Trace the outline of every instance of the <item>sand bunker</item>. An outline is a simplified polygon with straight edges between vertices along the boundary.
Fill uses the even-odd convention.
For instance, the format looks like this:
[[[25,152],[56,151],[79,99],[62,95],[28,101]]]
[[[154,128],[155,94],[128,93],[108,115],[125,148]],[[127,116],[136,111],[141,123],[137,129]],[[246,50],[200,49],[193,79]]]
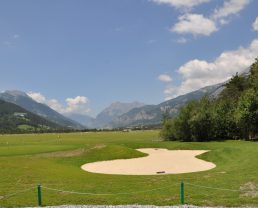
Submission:
[[[194,157],[209,151],[203,150],[175,150],[159,149],[145,148],[143,149],[137,149],[137,150],[148,154],[148,156],[139,158],[127,159],[121,159],[109,161],[104,161],[85,164],[81,168],[86,171],[96,173],[110,174],[133,175],[146,175],[169,174],[175,174],[195,172],[208,170],[217,166],[210,162],[205,161]]]

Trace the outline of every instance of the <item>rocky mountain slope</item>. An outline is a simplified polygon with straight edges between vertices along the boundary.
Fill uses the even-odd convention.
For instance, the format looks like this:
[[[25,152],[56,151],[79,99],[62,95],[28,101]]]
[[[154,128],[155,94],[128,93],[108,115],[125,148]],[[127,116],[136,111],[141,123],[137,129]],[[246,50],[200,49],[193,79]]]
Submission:
[[[57,130],[66,129],[55,123],[49,121],[18,106],[12,103],[6,102],[2,100],[0,100],[0,132],[4,133],[25,132],[33,131],[33,132],[37,131],[41,132],[53,130]]]
[[[49,107],[47,105],[39,103],[35,101],[25,93],[20,91],[6,91],[2,93],[0,93],[0,99],[17,105],[25,109],[30,112],[42,117],[63,127],[73,129],[81,129],[85,128],[84,126],[60,114]]]
[[[113,103],[108,107],[104,109],[101,113],[99,113],[94,121],[94,125],[97,127],[108,127],[110,123],[116,119],[120,116],[126,113],[135,108],[141,107],[145,105],[144,104],[139,102],[125,103],[120,102],[116,102],[114,103]]]
[[[128,112],[114,119],[114,121],[109,125],[115,128],[120,127],[137,126],[156,125],[161,123],[163,114],[166,112],[172,117],[176,115],[181,107],[191,100],[196,100],[206,95],[211,96],[217,96],[223,88],[223,83],[215,85],[208,86],[192,92],[185,94],[164,102],[157,105],[148,105],[137,108],[135,108]]]

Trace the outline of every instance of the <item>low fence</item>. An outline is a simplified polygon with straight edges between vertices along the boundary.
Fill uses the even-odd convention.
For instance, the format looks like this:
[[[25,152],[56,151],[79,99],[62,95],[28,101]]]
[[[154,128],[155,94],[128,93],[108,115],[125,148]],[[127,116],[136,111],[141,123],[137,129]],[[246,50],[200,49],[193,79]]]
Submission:
[[[159,188],[146,190],[140,191],[130,192],[110,193],[97,193],[85,192],[71,191],[58,189],[45,186],[43,186],[39,184],[40,185],[36,185],[38,206],[41,207],[43,199],[42,198],[42,193],[44,190],[49,191],[72,194],[84,195],[101,196],[123,195],[131,195],[143,193],[152,192],[159,190],[166,189],[170,188],[172,185],[167,186]],[[239,192],[240,190],[229,189],[225,188],[213,187],[194,184],[182,181],[181,182],[181,183],[174,184],[174,186],[178,186],[180,191],[180,202],[183,206],[185,203],[185,186],[191,186],[204,189],[209,189],[225,191],[234,192]],[[35,186],[30,188],[26,189],[10,194],[3,196],[1,196],[0,201],[5,200],[16,195],[31,191],[31,190],[35,190]]]

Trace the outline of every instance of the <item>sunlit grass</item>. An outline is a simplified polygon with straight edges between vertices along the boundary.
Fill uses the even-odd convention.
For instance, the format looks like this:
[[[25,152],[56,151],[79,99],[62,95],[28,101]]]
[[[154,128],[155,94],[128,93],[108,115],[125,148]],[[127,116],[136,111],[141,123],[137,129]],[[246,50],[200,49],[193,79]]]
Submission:
[[[55,192],[42,188],[43,205],[78,204],[141,204],[174,205],[180,203],[179,183],[183,178],[186,183],[204,186],[226,188],[240,191],[230,191],[201,188],[185,184],[185,202],[189,204],[214,206],[219,205],[236,206],[253,204],[258,205],[258,197],[254,195],[258,190],[254,190],[248,195],[248,188],[241,192],[240,187],[248,183],[258,186],[258,167],[257,163],[258,153],[258,143],[241,141],[212,142],[198,143],[164,142],[159,139],[157,131],[137,132],[113,132],[91,133],[50,134],[26,135],[4,135],[0,136],[0,207],[33,206],[37,205],[36,187],[39,182],[42,186],[71,191],[98,193],[109,193],[114,195],[82,195]],[[125,158],[140,157],[145,155],[134,149],[146,147],[177,149],[202,149],[211,151],[198,157],[217,164],[216,168],[208,171],[193,173],[174,175],[140,176],[110,175],[89,173],[81,170],[80,166],[88,162]],[[34,190],[19,194],[6,199],[1,199],[1,197],[34,186]],[[140,192],[157,188],[157,191]],[[129,193],[117,195],[115,193]],[[134,194],[131,192],[139,192]]]

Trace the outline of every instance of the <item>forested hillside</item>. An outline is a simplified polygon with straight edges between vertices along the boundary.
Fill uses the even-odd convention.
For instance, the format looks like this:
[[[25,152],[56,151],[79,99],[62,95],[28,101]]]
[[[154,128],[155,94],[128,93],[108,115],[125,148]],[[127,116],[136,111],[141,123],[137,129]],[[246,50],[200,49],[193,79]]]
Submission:
[[[0,93],[0,99],[5,101],[9,103],[12,103],[19,106],[24,109],[45,119],[57,124],[59,126],[63,126],[61,127],[65,129],[69,128],[70,130],[77,129],[82,129],[85,127],[84,126],[64,116],[52,109],[48,106],[44,104],[40,103],[37,102],[30,97],[24,92],[16,90],[7,90],[7,91]]]
[[[165,115],[164,114],[163,127],[160,133],[161,137],[167,140],[194,141],[222,140],[229,139],[248,139],[252,140],[257,139],[258,135],[258,59],[254,62],[250,69],[250,73],[246,75],[239,75],[237,74],[226,84],[224,89],[217,98],[205,97],[199,100],[192,101],[180,109],[178,116],[176,118],[172,119]]]
[[[0,133],[13,133],[34,132],[43,132],[59,130],[65,130],[64,128],[58,125],[28,111],[12,103],[6,102],[2,100],[0,100]]]

